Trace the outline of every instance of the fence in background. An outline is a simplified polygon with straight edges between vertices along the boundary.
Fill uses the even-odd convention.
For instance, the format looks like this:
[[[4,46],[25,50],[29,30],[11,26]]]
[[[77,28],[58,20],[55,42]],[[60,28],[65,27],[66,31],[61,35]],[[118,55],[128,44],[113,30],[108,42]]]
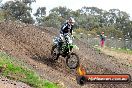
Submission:
[[[109,38],[106,37],[105,46],[112,48],[119,48],[117,49],[124,48],[130,50],[132,50],[132,39],[128,38],[126,39],[118,38],[118,39],[113,37]],[[77,36],[81,41],[85,42],[89,45],[96,46],[100,46],[100,41],[99,37],[95,36],[96,37],[91,36],[91,34],[85,35],[81,33],[79,34],[77,34]]]

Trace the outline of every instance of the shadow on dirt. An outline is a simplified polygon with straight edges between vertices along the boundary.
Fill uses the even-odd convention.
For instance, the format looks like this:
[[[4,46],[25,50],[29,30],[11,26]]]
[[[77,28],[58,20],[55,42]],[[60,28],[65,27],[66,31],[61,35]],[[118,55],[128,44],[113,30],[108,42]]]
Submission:
[[[64,69],[66,69],[64,60],[61,59],[64,59],[60,57],[58,61],[51,60],[53,59],[49,56],[49,57],[38,55],[40,54],[34,54],[36,55],[32,55],[32,59],[33,59],[38,62],[45,64],[50,67],[51,67],[56,70],[63,72],[64,72]]]

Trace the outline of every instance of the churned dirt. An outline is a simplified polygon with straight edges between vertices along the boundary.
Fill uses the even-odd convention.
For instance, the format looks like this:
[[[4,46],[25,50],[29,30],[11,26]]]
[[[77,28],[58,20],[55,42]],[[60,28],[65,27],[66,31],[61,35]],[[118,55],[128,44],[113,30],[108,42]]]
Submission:
[[[52,44],[52,38],[58,34],[57,30],[53,28],[43,27],[37,27],[33,25],[30,25],[17,22],[0,22],[0,50],[5,52],[25,62],[30,66],[32,66],[35,71],[43,78],[62,86],[62,87],[69,88],[130,88],[132,87],[132,83],[128,84],[89,84],[82,86],[78,85],[76,81],[76,72],[77,71],[68,69],[66,65],[65,64],[65,60],[61,58],[56,62],[52,62],[50,58],[50,52]],[[108,55],[105,54],[96,50],[85,43],[82,41],[77,39],[73,41],[80,49],[80,50],[75,52],[79,55],[81,64],[85,66],[87,69],[87,73],[91,74],[111,74],[124,73],[131,74],[132,76],[132,67],[122,64],[115,57]],[[21,88],[19,87],[13,87],[16,88]],[[28,85],[27,87],[24,88],[28,88]],[[1,84],[0,85],[1,85],[5,85]]]
[[[12,80],[10,80],[4,77],[0,77],[0,88],[33,88],[21,82],[17,82]]]

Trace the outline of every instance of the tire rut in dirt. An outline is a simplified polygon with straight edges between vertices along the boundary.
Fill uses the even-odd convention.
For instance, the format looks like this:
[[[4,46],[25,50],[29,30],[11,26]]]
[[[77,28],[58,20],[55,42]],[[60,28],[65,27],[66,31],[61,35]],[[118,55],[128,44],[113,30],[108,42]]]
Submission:
[[[70,69],[66,66],[66,62],[64,58],[63,57],[59,57],[58,60],[52,60],[51,56],[47,57],[36,54],[32,56],[32,60],[33,59],[38,62],[45,64],[50,67],[54,69],[64,73],[65,74],[71,74],[75,76],[76,76],[76,69]]]

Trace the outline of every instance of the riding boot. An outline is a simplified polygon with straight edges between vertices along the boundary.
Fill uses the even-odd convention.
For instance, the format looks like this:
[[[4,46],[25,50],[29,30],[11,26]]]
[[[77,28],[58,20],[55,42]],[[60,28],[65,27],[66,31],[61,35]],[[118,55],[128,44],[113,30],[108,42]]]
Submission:
[[[59,41],[58,48],[58,54],[62,53],[61,52],[62,43],[60,42]]]

